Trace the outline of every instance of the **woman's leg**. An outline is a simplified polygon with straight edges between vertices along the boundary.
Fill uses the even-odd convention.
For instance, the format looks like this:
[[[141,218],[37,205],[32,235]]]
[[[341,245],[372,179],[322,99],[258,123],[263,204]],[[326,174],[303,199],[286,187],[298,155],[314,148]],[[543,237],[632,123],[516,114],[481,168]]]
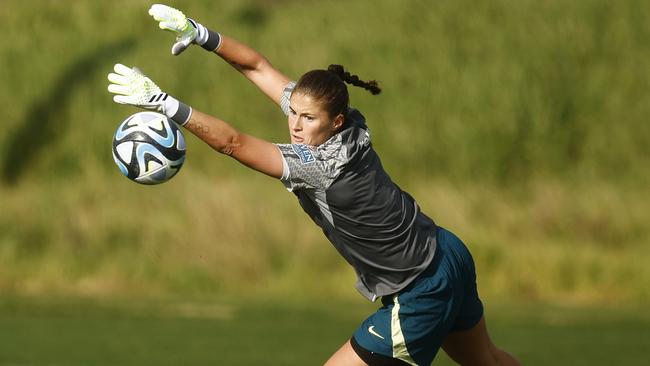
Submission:
[[[335,354],[331,356],[324,366],[368,366],[357,354],[352,347],[348,340]]]
[[[381,355],[367,350],[359,345],[354,338],[352,338],[342,346],[327,362],[324,366],[365,366],[369,365],[376,366],[410,366],[413,365],[396,358]]]
[[[468,366],[481,365],[490,366],[494,365],[517,366],[522,364],[508,353],[496,347],[492,342],[488,334],[484,317],[482,317],[478,324],[469,330],[453,332],[447,335],[442,346],[443,350],[456,362],[461,365]]]

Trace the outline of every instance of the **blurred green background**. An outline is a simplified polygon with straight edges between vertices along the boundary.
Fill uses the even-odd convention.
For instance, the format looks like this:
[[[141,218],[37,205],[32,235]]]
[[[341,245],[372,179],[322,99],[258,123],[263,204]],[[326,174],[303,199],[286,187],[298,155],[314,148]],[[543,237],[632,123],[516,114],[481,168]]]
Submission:
[[[475,255],[482,298],[495,306],[496,319],[527,325],[527,310],[511,318],[511,306],[530,306],[530,314],[545,309],[589,309],[586,314],[614,311],[611,331],[630,328],[624,324],[650,324],[637,310],[650,304],[650,202],[648,198],[650,150],[650,1],[558,0],[428,1],[404,0],[304,1],[278,0],[204,1],[168,1],[211,28],[236,38],[259,50],[279,69],[294,79],[311,69],[339,62],[364,79],[378,79],[384,91],[379,97],[351,88],[352,105],[364,111],[385,168],[402,188],[413,194],[428,215],[463,238]],[[241,130],[274,142],[288,142],[285,117],[266,97],[219,58],[194,47],[176,58],[170,54],[173,35],[160,31],[147,13],[151,1],[1,0],[0,7],[0,107],[3,127],[0,133],[0,294],[5,330],[24,307],[42,309],[28,314],[57,314],[62,299],[88,299],[84,306],[94,308],[95,301],[112,302],[237,299],[246,304],[275,299],[281,303],[293,302],[351,304],[359,314],[333,344],[340,345],[373,305],[366,305],[353,288],[353,273],[280,183],[247,169],[188,135],[188,160],[177,177],[165,184],[150,188],[127,181],[113,163],[110,151],[112,136],[118,124],[137,109],[112,103],[105,78],[116,62],[139,67],[166,91],[198,109],[225,119]],[[300,358],[283,360],[279,364],[301,364]],[[18,362],[14,356],[1,357],[0,363]],[[29,317],[36,328],[47,326]]]

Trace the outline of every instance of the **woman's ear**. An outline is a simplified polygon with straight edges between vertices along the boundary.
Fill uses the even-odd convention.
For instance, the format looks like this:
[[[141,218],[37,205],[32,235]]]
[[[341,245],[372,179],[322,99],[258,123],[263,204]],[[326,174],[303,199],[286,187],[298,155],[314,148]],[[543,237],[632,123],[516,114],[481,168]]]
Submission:
[[[338,114],[333,121],[332,125],[333,131],[337,131],[343,126],[345,119],[344,115],[342,114]]]

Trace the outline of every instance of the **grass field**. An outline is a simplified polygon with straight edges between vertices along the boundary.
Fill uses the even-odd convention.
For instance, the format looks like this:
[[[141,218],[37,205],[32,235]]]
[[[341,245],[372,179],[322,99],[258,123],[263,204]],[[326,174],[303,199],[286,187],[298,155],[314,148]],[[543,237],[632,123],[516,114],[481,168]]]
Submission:
[[[230,2],[196,1],[170,2],[205,23],[260,50],[281,70],[295,79],[306,70],[340,62],[362,76],[379,79],[385,91],[378,97],[351,89],[352,103],[366,113],[375,146],[393,180],[416,197],[426,213],[464,238],[476,253],[484,291],[492,296],[558,302],[649,302],[650,202],[639,198],[648,194],[650,145],[648,73],[650,27],[645,15],[650,13],[648,2],[591,0],[567,1],[498,0],[478,4],[474,1],[375,0],[335,1],[251,0]],[[142,187],[125,180],[111,160],[110,143],[117,124],[136,109],[114,104],[107,90],[106,76],[116,62],[139,66],[169,93],[203,111],[222,117],[242,130],[271,141],[286,142],[285,120],[277,108],[223,61],[195,46],[177,58],[168,54],[172,36],[161,31],[146,13],[151,1],[34,1],[4,0],[0,9],[0,26],[9,41],[0,44],[0,106],[3,112],[0,160],[0,290],[13,293],[99,295],[148,292],[206,294],[255,286],[297,289],[329,270],[328,289],[350,285],[344,264],[280,184],[243,168],[188,135],[188,158],[178,177],[160,187]]]
[[[279,365],[320,365],[351,333],[374,306],[364,302],[311,301],[307,303],[246,301],[230,299],[188,302],[168,301],[131,302],[127,301],[106,303],[83,301],[4,298],[0,302],[0,366],[105,365]],[[488,321],[494,341],[507,348],[527,365],[647,365],[647,348],[650,337],[650,316],[640,309],[625,309],[566,308],[536,305],[488,306]],[[452,365],[442,351],[433,365]]]

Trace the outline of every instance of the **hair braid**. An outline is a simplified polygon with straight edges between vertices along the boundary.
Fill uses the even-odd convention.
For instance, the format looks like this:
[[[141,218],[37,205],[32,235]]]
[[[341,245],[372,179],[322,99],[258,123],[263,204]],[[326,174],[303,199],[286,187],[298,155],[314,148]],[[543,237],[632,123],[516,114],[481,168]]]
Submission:
[[[340,65],[333,64],[328,67],[328,71],[332,72],[337,75],[340,79],[349,84],[359,87],[363,88],[368,91],[374,95],[381,93],[381,88],[378,87],[377,81],[373,80],[366,82],[362,80],[356,75],[351,74],[347,71],[345,71],[344,66]]]

